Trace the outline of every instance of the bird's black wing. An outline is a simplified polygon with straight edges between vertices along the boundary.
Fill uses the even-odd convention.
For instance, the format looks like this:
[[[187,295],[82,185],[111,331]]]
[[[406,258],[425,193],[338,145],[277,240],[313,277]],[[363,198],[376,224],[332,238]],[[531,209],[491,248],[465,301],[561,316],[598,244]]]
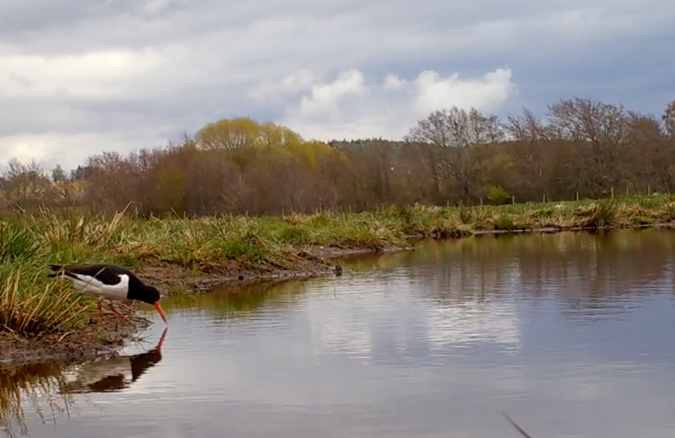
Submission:
[[[107,285],[113,285],[117,284],[121,281],[120,274],[126,274],[125,270],[114,266],[99,264],[94,264],[90,265],[50,265],[50,269],[56,272],[55,274],[49,274],[50,277],[61,275],[82,280],[81,276],[93,277]]]

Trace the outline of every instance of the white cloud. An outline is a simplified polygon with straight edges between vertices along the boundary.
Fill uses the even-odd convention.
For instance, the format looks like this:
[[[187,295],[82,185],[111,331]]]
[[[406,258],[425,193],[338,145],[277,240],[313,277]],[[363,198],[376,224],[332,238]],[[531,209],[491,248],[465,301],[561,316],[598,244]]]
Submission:
[[[317,76],[305,72],[289,75],[276,84],[264,84],[264,89],[284,90],[289,97],[294,94],[297,103],[289,107],[281,122],[307,137],[325,140],[347,137],[380,137],[399,139],[419,120],[435,110],[455,106],[467,109],[473,107],[486,112],[494,111],[516,94],[516,85],[512,82],[510,69],[498,69],[479,78],[462,79],[457,73],[444,77],[434,71],[422,71],[412,82],[389,73],[380,81],[366,81],[364,74],[357,70],[353,69],[342,73],[332,81],[316,81],[310,84],[308,80]],[[301,91],[296,78],[303,76],[305,89]],[[256,89],[253,94],[259,99],[264,95]]]
[[[308,70],[300,70],[293,74],[286,76],[279,83],[267,82],[262,82],[249,93],[250,97],[264,101],[264,100],[285,98],[293,95],[311,87],[314,79],[314,73]]]
[[[329,111],[334,109],[334,105],[338,104],[342,100],[351,96],[362,96],[366,93],[365,80],[361,72],[354,70],[350,70],[341,74],[339,78],[332,83],[313,85],[309,96],[303,96],[301,100],[299,108],[302,113],[311,113],[319,111]]]
[[[390,73],[386,75],[383,84],[383,89],[400,89],[405,87],[407,82],[405,80],[398,77]]]
[[[414,102],[418,112],[424,114],[440,108],[446,108],[453,105],[467,109],[471,106],[488,111],[496,109],[508,99],[515,89],[514,85],[511,81],[511,69],[499,69],[485,75],[480,79],[471,79],[461,80],[457,73],[445,79],[439,77],[438,73],[431,71],[426,71],[420,74],[415,82],[416,97]]]
[[[118,98],[130,94],[124,85],[139,79],[156,70],[161,65],[161,58],[151,48],[139,51],[121,50],[105,50],[75,55],[40,56],[36,55],[11,55],[3,57],[0,67],[0,86],[4,98],[46,98],[102,100]]]

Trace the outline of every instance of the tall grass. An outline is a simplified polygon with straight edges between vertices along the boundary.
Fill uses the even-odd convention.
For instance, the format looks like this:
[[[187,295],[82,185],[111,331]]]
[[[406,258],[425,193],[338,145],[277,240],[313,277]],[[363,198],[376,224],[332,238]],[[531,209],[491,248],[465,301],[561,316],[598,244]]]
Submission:
[[[499,206],[465,207],[443,207],[419,205],[382,207],[370,212],[351,213],[326,211],[309,214],[286,213],[275,217],[224,216],[196,218],[138,218],[124,212],[109,216],[76,210],[40,210],[33,212],[18,212],[0,223],[0,331],[9,331],[23,337],[38,337],[48,333],[72,330],[85,322],[94,307],[94,300],[71,293],[70,285],[47,278],[47,265],[80,262],[109,262],[132,268],[162,263],[187,267],[198,273],[230,262],[241,268],[259,270],[294,269],[313,246],[378,249],[390,246],[405,246],[409,237],[439,238],[469,236],[478,232],[526,230],[541,228],[567,229],[642,226],[672,221],[675,217],[675,198],[651,196],[647,197],[572,202],[534,203]]]
[[[90,307],[84,304],[73,293],[57,284],[41,284],[39,276],[34,276],[28,281],[21,281],[21,266],[7,277],[4,284],[0,286],[0,327],[25,337],[37,337],[59,331],[69,329],[83,322]]]
[[[91,305],[81,298],[73,294],[61,283],[49,282],[40,270],[41,263],[49,260],[49,251],[40,240],[35,228],[23,221],[17,220],[12,222],[0,222],[0,331],[7,331],[25,338],[34,338],[57,331],[70,330],[83,323]]]

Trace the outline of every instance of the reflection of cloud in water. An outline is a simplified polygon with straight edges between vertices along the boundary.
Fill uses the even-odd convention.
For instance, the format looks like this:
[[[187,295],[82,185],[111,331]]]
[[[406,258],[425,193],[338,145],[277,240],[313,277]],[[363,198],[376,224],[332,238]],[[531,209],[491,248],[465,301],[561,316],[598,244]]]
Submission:
[[[506,349],[516,351],[520,346],[520,334],[517,314],[515,305],[502,302],[497,305],[489,302],[466,301],[428,309],[428,314],[427,318],[429,334],[429,343],[432,348],[443,349],[455,347],[468,347],[484,343],[495,343],[503,345]]]
[[[348,352],[352,357],[362,359],[368,359],[372,358],[372,341],[368,325],[364,322],[353,322],[347,324],[340,329],[331,332],[333,326],[338,328],[339,320],[327,321],[326,327],[327,331],[324,335],[324,340],[325,344],[329,349],[334,347],[340,350]]]
[[[395,357],[417,358],[424,359],[443,350],[460,347],[474,347],[484,344],[497,344],[504,350],[517,351],[520,347],[519,315],[515,304],[503,301],[498,302],[482,301],[475,297],[467,296],[460,300],[445,301],[440,304],[420,294],[400,293],[418,286],[410,277],[393,275],[390,271],[387,277],[375,274],[367,278],[362,277],[348,283],[348,288],[343,288],[341,283],[332,283],[330,287],[319,287],[313,291],[322,298],[305,302],[302,312],[311,335],[311,344],[314,354],[329,350],[343,353],[354,359],[369,361],[377,358],[379,363],[396,361]]]
[[[315,354],[323,350],[333,350],[343,352],[354,358],[366,360],[372,358],[373,348],[371,325],[377,319],[386,298],[380,285],[376,283],[355,286],[350,290],[343,290],[339,287],[334,290],[323,290],[323,298],[307,302],[304,309],[311,334],[311,344]]]

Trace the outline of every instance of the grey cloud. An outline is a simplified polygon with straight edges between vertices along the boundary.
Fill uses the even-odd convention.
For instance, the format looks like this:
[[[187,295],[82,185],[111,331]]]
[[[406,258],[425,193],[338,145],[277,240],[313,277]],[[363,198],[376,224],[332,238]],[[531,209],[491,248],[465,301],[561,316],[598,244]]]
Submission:
[[[498,68],[510,68],[519,93],[506,100],[499,111],[518,109],[522,103],[539,113],[551,101],[574,94],[618,100],[628,105],[659,112],[667,93],[675,94],[672,80],[675,64],[663,56],[670,48],[664,44],[675,35],[671,25],[675,17],[675,5],[652,0],[641,3],[625,0],[563,1],[506,3],[495,0],[476,0],[471,2],[419,0],[412,9],[409,2],[377,0],[365,3],[354,0],[314,3],[298,0],[283,2],[264,0],[225,3],[214,0],[119,0],[70,2],[51,0],[35,3],[7,0],[0,7],[0,18],[5,25],[0,31],[0,63],[8,56],[49,59],[117,50],[130,59],[138,73],[111,77],[120,67],[112,61],[73,81],[92,81],[92,89],[108,96],[54,95],[47,97],[6,97],[15,87],[48,86],[57,70],[42,73],[15,68],[0,80],[0,113],[9,119],[0,132],[0,162],[9,158],[2,153],[13,137],[51,132],[63,135],[79,132],[107,133],[118,140],[96,143],[97,151],[120,145],[119,138],[145,138],[144,143],[176,132],[193,131],[216,118],[242,116],[284,121],[287,110],[298,105],[301,94],[290,95],[279,101],[254,100],[248,94],[261,83],[275,83],[300,70],[311,70],[320,82],[333,82],[341,72],[356,68],[370,81],[380,82],[389,72],[412,81],[424,70],[436,70],[443,78],[458,72],[461,78],[480,77]],[[382,92],[369,108],[408,104]],[[352,111],[357,102],[343,104],[339,111]],[[408,125],[408,119],[392,121],[392,125]],[[128,144],[123,151],[146,145]],[[324,114],[318,123],[327,123],[331,120]]]
[[[4,99],[0,106],[0,119],[4,122],[0,126],[0,137],[7,135],[25,132],[41,134],[56,130],[66,133],[75,133],[84,126],[96,121],[96,118],[84,111],[76,109],[71,105],[52,100],[40,100],[16,99]]]
[[[104,15],[96,5],[102,3],[94,0],[88,0],[80,1],[76,4],[62,0],[43,0],[39,4],[22,1],[10,1],[3,1],[0,9],[3,25],[0,33],[6,37],[9,36],[8,41],[16,41],[17,36],[19,40],[28,37],[36,37],[47,29],[69,26],[90,18]],[[24,33],[23,35],[16,33]]]

